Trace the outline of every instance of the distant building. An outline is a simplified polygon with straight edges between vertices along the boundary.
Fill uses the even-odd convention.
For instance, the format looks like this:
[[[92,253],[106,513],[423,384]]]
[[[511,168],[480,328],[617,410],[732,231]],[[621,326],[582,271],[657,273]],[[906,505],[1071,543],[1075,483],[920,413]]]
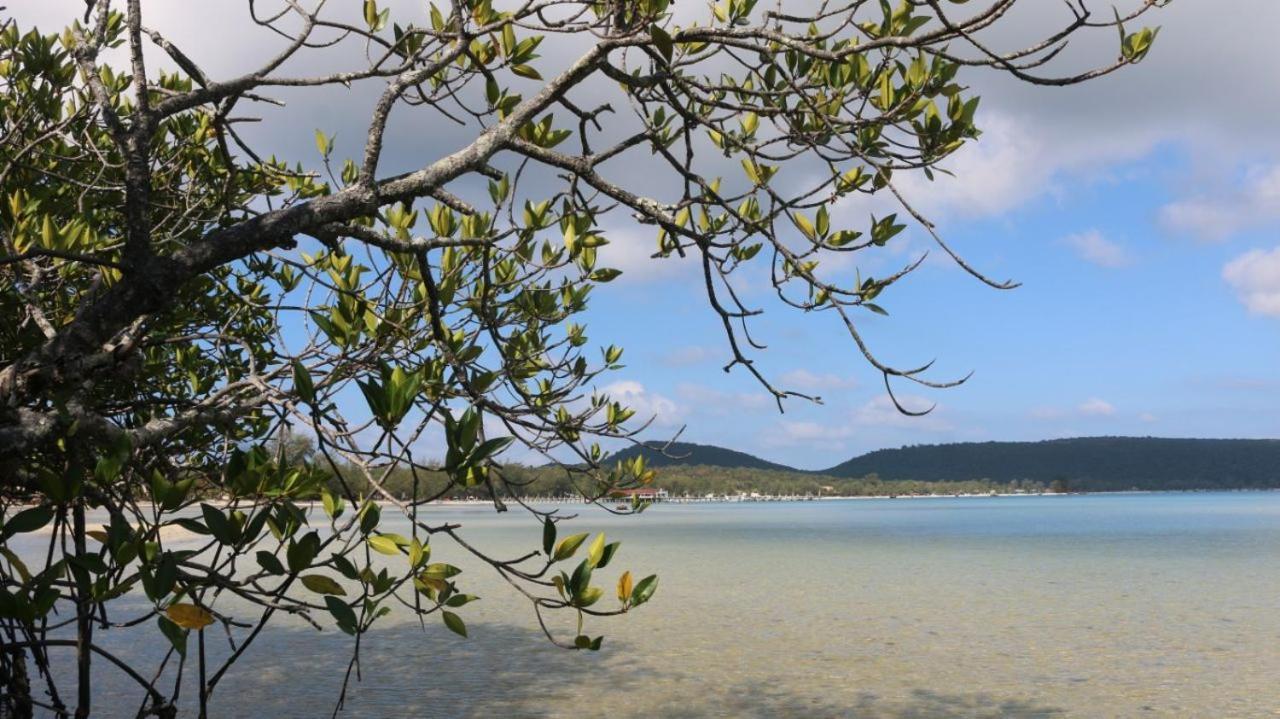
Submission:
[[[644,501],[650,501],[655,502],[668,500],[669,494],[667,490],[661,488],[657,488],[645,487],[647,488],[627,489],[616,489],[611,492],[611,496],[617,498],[633,498]]]

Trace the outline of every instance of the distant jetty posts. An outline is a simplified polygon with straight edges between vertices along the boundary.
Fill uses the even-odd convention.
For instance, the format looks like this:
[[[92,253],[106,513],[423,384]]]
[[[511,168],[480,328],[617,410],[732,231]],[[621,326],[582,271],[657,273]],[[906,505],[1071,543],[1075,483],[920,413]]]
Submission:
[[[610,499],[635,501],[676,503],[735,502],[803,501],[811,501],[819,499],[820,495],[809,494],[773,495],[756,492],[744,492],[733,494],[716,494],[671,496],[666,489],[653,487],[631,489],[616,489],[609,494]]]
[[[842,500],[957,498],[971,498],[1069,496],[1074,493],[1037,492],[1021,490],[1003,493],[995,492],[963,493],[917,493],[862,495],[844,495],[832,493],[770,494],[753,491],[733,493],[717,493],[672,495],[668,490],[656,486],[630,489],[614,489],[607,496],[585,501],[582,497],[554,495],[533,495],[522,497],[521,501],[528,503],[557,504],[609,502],[617,502],[620,508],[633,506],[639,502],[675,504],[786,502],[800,502]],[[443,498],[435,500],[432,504],[446,505],[491,504],[492,499],[477,497],[461,498]]]

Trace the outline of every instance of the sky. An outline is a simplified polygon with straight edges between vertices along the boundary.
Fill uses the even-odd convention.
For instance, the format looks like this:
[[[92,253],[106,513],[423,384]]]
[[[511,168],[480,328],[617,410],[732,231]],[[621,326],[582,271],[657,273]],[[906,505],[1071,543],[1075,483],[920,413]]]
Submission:
[[[895,386],[908,407],[935,409],[924,418],[903,417],[888,402],[880,376],[864,362],[833,314],[784,312],[758,285],[744,288],[749,300],[767,311],[752,329],[770,348],[758,356],[759,366],[782,387],[822,396],[822,405],[788,400],[782,413],[745,371],[723,372],[729,349],[696,275],[684,264],[651,260],[652,232],[616,225],[601,258],[626,274],[595,294],[587,319],[594,342],[626,346],[625,367],[601,384],[654,421],[647,436],[722,445],[806,469],[823,469],[867,450],[913,444],[1102,435],[1280,438],[1280,136],[1274,129],[1280,110],[1280,47],[1257,31],[1280,26],[1280,2],[1176,0],[1149,22],[1163,26],[1155,48],[1142,64],[1107,78],[1069,89],[1027,87],[987,72],[967,77],[984,100],[977,119],[985,134],[947,163],[958,180],[908,182],[908,194],[926,210],[949,242],[985,274],[1022,282],[1014,291],[993,291],[933,254],[922,269],[877,299],[891,315],[862,320],[866,335],[881,358],[904,366],[936,359],[935,380],[974,374],[967,384],[943,391]],[[149,23],[188,46],[205,66],[228,73],[272,52],[270,39],[244,31],[244,4],[227,0],[197,4],[155,0],[144,4]],[[289,107],[288,132],[271,140],[283,151],[312,152],[311,128],[318,124],[357,136],[369,105],[355,102],[302,103]],[[391,127],[388,154],[418,165],[458,137],[403,123]],[[7,12],[52,31],[84,11],[82,0],[13,0]],[[1026,0],[1001,30],[1013,38],[1037,24],[1057,0]],[[913,227],[878,271],[906,262],[928,248],[928,238]],[[1063,60],[1115,56],[1113,36],[1076,44]],[[857,221],[867,207],[834,206],[832,216]]]

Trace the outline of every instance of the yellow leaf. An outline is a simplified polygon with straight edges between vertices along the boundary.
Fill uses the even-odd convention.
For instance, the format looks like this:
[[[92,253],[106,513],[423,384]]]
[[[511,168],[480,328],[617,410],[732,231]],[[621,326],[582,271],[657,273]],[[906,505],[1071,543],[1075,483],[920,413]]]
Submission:
[[[603,555],[605,543],[605,535],[602,531],[593,541],[589,547],[588,552],[588,562],[590,566],[595,567],[599,562]]]
[[[32,247],[32,240],[30,236],[22,232],[15,232],[12,237],[12,241],[15,251],[21,254],[25,253]]]
[[[800,212],[796,212],[792,216],[793,221],[797,228],[810,240],[814,240],[816,236],[815,228],[811,221]]]
[[[107,532],[102,530],[87,530],[86,535],[103,544],[107,544],[109,540],[109,536]]]
[[[188,629],[201,629],[213,623],[213,617],[210,612],[193,604],[185,603],[178,603],[169,606],[166,610],[167,617],[180,627]]]
[[[53,249],[56,245],[56,236],[51,217],[46,214],[43,218],[41,230],[41,237],[42,245],[46,248]]]
[[[626,602],[631,595],[633,587],[632,577],[629,571],[625,571],[618,580],[617,589],[618,597],[620,601]]]
[[[394,540],[385,536],[374,536],[368,538],[367,542],[371,548],[380,553],[392,556],[396,556],[401,553],[398,546]]]
[[[575,224],[570,220],[564,232],[564,240],[566,249],[571,253],[574,253],[577,242],[577,234]]]

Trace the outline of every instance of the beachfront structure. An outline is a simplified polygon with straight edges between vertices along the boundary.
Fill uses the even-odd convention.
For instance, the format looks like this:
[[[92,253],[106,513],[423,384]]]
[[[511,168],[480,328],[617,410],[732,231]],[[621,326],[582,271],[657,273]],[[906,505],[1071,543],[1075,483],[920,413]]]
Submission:
[[[646,488],[626,489],[616,489],[610,495],[619,498],[632,498],[644,501],[650,501],[655,502],[668,500],[669,495],[667,490],[659,488],[645,487]]]

